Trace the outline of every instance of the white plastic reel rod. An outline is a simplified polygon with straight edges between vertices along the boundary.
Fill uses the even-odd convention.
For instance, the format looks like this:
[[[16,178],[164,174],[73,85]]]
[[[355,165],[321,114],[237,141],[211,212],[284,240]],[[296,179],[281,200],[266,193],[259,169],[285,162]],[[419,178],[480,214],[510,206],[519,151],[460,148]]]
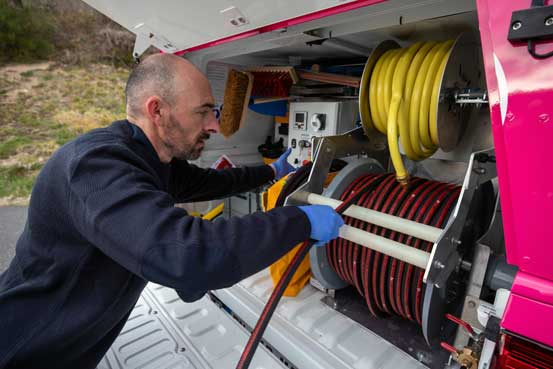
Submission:
[[[428,241],[434,243],[438,240],[443,230],[439,228],[420,223],[359,206],[353,205],[344,211],[344,215],[395,231]],[[336,208],[343,202],[341,201],[312,193],[305,193],[308,204],[327,205]]]
[[[403,244],[347,225],[343,225],[339,231],[339,236],[345,239],[405,262],[419,267],[425,269],[428,263],[430,257],[430,253]]]

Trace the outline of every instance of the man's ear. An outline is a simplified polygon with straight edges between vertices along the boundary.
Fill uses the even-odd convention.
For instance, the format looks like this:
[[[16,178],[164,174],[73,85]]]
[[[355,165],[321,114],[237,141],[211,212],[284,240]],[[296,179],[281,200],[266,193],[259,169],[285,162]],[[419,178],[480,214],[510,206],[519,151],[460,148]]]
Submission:
[[[145,111],[147,118],[155,124],[159,125],[162,115],[162,102],[160,98],[156,96],[151,96],[145,100]]]

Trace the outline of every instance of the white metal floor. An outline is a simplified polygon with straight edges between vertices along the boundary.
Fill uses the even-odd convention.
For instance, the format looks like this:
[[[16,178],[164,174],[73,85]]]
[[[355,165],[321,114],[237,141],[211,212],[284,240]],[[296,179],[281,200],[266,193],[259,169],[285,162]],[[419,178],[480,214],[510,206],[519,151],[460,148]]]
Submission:
[[[97,369],[136,369],[219,368],[230,369],[235,367],[249,335],[245,328],[206,296],[197,302],[187,304],[180,300],[174,290],[150,283],[140,298],[123,330]],[[322,293],[307,285],[297,298],[284,298],[280,303],[264,336],[265,340],[294,366],[299,369],[392,369],[425,368],[422,364],[380,337],[320,302]],[[267,271],[263,271],[230,288],[213,292],[217,297],[249,326],[253,326],[272,290],[272,284]],[[250,368],[262,369],[285,368],[284,364],[266,348],[260,346]]]
[[[215,304],[205,295],[201,300],[188,304],[183,302],[172,289],[149,283],[130,316],[127,323],[97,369],[137,369],[234,368],[239,358],[249,333]],[[253,360],[251,368],[261,369],[286,368],[263,347]]]

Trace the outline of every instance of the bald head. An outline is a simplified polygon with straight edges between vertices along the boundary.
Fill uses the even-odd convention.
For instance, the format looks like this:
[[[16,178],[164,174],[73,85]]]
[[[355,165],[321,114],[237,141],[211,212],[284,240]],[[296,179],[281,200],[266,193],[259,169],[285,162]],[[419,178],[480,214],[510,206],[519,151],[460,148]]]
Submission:
[[[180,57],[170,54],[156,54],[148,57],[135,67],[128,79],[125,90],[126,98],[127,114],[134,116],[142,116],[142,105],[148,97],[156,95],[171,105],[176,103],[177,86],[184,87],[192,80],[203,77],[200,71],[189,62]]]
[[[167,163],[174,158],[189,160],[194,160],[198,158],[211,133],[219,132],[219,124],[214,111],[215,103],[208,80],[198,69],[189,62],[179,57],[168,54],[158,54],[148,57],[143,61],[131,72],[126,87],[127,120],[140,127],[153,146],[162,162]]]

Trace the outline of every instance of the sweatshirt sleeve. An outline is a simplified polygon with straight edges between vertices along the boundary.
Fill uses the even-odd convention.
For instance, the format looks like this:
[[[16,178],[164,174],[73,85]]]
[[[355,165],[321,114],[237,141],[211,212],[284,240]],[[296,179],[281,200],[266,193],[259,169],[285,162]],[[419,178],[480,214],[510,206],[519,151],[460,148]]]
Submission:
[[[176,160],[171,163],[171,179],[169,187],[169,191],[175,198],[179,202],[185,202],[202,201],[231,196],[235,194],[251,190],[265,184],[272,179],[274,179],[274,170],[268,165],[266,165],[218,170],[202,168],[184,161],[178,161]]]
[[[302,211],[295,207],[278,208],[266,213],[261,212],[238,218],[222,219],[211,222],[190,216],[182,209],[174,207],[174,198],[160,189],[157,177],[140,166],[141,161],[131,152],[124,147],[110,146],[92,150],[75,161],[69,179],[71,194],[69,199],[74,225],[85,239],[128,270],[147,280],[176,289],[184,300],[191,301],[199,298],[208,290],[227,287],[265,268],[309,236],[310,230],[309,220]]]

